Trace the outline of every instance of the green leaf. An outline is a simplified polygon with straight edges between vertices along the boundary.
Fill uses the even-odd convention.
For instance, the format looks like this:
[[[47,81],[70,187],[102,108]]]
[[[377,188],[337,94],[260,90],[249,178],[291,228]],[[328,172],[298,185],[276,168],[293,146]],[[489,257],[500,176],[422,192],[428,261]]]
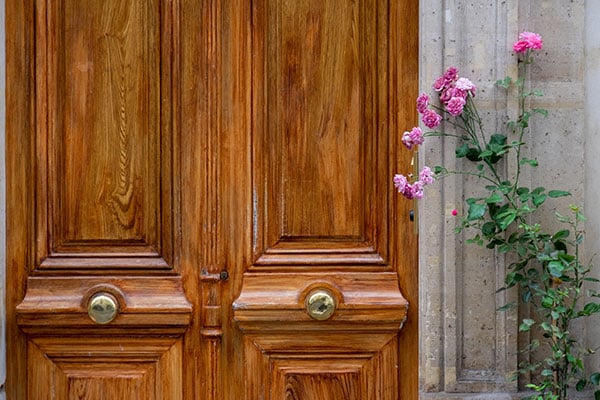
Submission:
[[[517,254],[521,257],[525,257],[525,256],[527,253],[527,247],[519,244],[516,248]]]
[[[535,324],[535,321],[531,319],[523,319],[522,323],[519,327],[519,331],[524,332],[525,332],[529,331],[531,327]]]
[[[554,241],[568,237],[570,235],[570,231],[568,230],[561,230],[552,236],[552,241]]]
[[[554,376],[554,371],[549,369],[545,369],[541,371],[541,375],[547,377]]]
[[[471,221],[479,219],[484,216],[486,211],[486,206],[483,204],[473,203],[469,205],[469,207],[467,215],[467,221]]]
[[[491,150],[484,150],[484,151],[480,153],[480,157],[483,158],[490,157],[494,155],[495,153]]]
[[[516,307],[516,303],[512,302],[511,303],[505,304],[505,305],[498,308],[497,311],[506,311],[512,309]]]
[[[543,187],[536,187],[532,192],[531,190],[531,194],[534,195],[538,195],[545,191],[545,188]]]
[[[469,146],[467,144],[463,144],[462,146],[456,148],[455,153],[457,158],[461,158],[466,157],[467,154],[469,150]]]
[[[600,400],[600,390],[596,391],[594,393],[594,400]]]
[[[502,201],[503,201],[503,197],[499,194],[497,193],[493,193],[492,195],[485,199],[486,203],[498,203]]]
[[[537,167],[538,165],[538,161],[533,159],[531,159],[523,158],[519,163],[520,165],[524,165],[527,164],[533,167]]]
[[[554,303],[553,298],[549,297],[550,296],[546,296],[542,299],[541,305],[545,308],[550,309],[552,308]],[[547,331],[548,326],[545,322],[541,324],[542,328]]]
[[[548,196],[552,197],[550,198],[555,198],[569,196],[571,195],[571,193],[567,191],[556,190],[552,190],[548,192]]]
[[[559,261],[553,261],[549,262],[548,267],[549,272],[552,276],[560,278],[563,274],[564,269],[564,265]]]
[[[494,235],[496,231],[496,226],[495,222],[489,221],[484,224],[483,225],[481,229],[484,236],[488,238]]]
[[[495,134],[491,135],[489,143],[491,145],[498,145],[502,146],[506,144],[507,138],[505,135],[499,134]]]
[[[534,195],[532,198],[532,202],[534,206],[538,207],[544,203],[546,199],[547,198],[545,194],[542,194],[538,195]]]
[[[600,304],[596,303],[589,303],[585,305],[583,311],[587,314],[585,315],[590,315],[596,313],[600,311]]]
[[[590,381],[593,385],[597,386],[600,385],[600,373],[592,373],[590,377]],[[597,391],[596,393],[598,393]]]
[[[457,158],[461,158],[465,157],[471,161],[480,161],[481,159],[479,150],[478,149],[469,147],[469,145],[465,143],[461,146],[457,148],[456,147],[455,153]]]
[[[577,383],[576,386],[576,390],[579,392],[583,390],[587,384],[587,380],[585,378],[581,378]]]
[[[513,209],[509,209],[497,215],[498,224],[501,230],[505,230],[516,218],[517,212],[517,210]]]

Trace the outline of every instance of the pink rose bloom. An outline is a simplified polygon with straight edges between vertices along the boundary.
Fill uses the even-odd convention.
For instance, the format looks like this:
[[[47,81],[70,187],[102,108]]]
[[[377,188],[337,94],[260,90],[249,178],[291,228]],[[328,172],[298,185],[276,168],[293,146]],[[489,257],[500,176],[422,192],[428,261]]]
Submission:
[[[445,87],[445,81],[444,76],[441,76],[437,78],[432,87],[434,90],[439,92],[442,91]]]
[[[525,31],[519,34],[519,40],[513,44],[513,50],[517,53],[525,53],[528,49],[537,50],[542,49],[543,43],[542,39],[540,35],[532,32]]]
[[[432,170],[429,167],[425,166],[421,171],[419,174],[419,179],[425,187],[426,186],[432,184],[435,180]]]
[[[513,46],[513,50],[517,53],[525,53],[527,50],[527,43],[523,41],[516,41]]]
[[[410,136],[410,132],[406,131],[405,131],[402,136],[401,142],[411,151],[414,146],[414,144]]]
[[[410,185],[409,186],[409,193],[405,193],[404,196],[410,199],[420,199],[423,197],[424,191],[423,192],[424,187],[423,183],[421,181],[417,181]]]
[[[450,87],[442,91],[442,92],[440,95],[440,101],[445,104],[446,103],[453,97],[452,94],[454,90],[454,88]]]
[[[409,184],[407,178],[403,175],[397,173],[394,177],[394,185],[401,194],[406,198],[410,200],[413,199],[421,199],[423,196],[423,190],[424,186],[421,181],[417,181],[412,184],[413,185]]]
[[[428,128],[433,129],[434,129],[440,125],[442,118],[438,113],[432,110],[427,110],[423,113],[422,117],[422,121]]]
[[[417,97],[417,109],[420,114],[424,113],[428,106],[429,102],[429,97],[427,94],[423,93]]]
[[[394,185],[399,193],[404,193],[405,189],[409,186],[407,178],[403,175],[399,174],[395,174],[393,179],[394,183]]]
[[[475,96],[476,88],[476,87],[469,79],[465,78],[460,78],[456,81],[455,88],[465,93],[470,92],[472,96]]]
[[[407,131],[403,133],[402,140],[403,144],[410,150],[416,145],[421,145],[424,141],[423,132],[419,127],[415,127],[409,132]]]
[[[449,67],[445,72],[443,76],[447,83],[451,83],[455,81],[458,77],[458,69],[455,67]]]
[[[458,77],[458,72],[457,68],[453,67],[449,67],[441,77],[437,78],[433,85],[434,90],[439,92],[450,86]]]
[[[455,97],[459,97],[464,99],[466,100],[468,92],[457,87],[453,87],[448,91],[450,94],[450,99]]]
[[[446,110],[453,116],[457,116],[461,114],[466,103],[465,99],[461,97],[453,97],[446,105]]]
[[[458,215],[458,211],[455,209],[453,209],[451,213],[453,215],[451,216],[456,216]]]

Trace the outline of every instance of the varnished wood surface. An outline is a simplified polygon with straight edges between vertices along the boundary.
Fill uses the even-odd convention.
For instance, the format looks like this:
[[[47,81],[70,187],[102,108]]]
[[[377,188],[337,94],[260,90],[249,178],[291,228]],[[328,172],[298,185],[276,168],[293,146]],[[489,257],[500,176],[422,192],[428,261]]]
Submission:
[[[208,400],[417,399],[418,331],[416,233],[407,215],[412,204],[397,201],[391,181],[392,172],[406,169],[410,155],[399,147],[399,132],[416,121],[413,101],[417,88],[417,1],[375,0],[328,2],[316,0],[217,0],[108,0],[99,8],[94,0],[7,0],[7,275],[8,399],[201,399]],[[305,312],[305,296],[315,288],[328,288],[338,299],[338,308],[330,320],[314,321]],[[96,292],[108,292],[119,301],[119,315],[110,324],[96,325],[87,316],[88,299]]]

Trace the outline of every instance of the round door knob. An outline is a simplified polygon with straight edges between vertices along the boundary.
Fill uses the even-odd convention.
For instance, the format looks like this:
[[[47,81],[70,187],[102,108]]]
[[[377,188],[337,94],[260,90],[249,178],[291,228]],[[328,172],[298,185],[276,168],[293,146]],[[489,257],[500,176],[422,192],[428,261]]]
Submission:
[[[114,320],[118,313],[118,303],[114,296],[110,294],[101,292],[93,295],[89,300],[88,309],[88,315],[93,321],[99,324],[106,324]]]
[[[317,320],[325,320],[331,317],[334,313],[337,306],[335,297],[327,290],[323,289],[319,289],[309,293],[306,299],[306,309],[309,316]]]

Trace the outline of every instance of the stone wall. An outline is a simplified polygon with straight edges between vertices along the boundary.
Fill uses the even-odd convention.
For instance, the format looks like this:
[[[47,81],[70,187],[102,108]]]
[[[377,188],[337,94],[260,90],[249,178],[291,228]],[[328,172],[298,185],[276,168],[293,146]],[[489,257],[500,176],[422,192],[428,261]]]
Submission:
[[[477,101],[489,129],[502,129],[501,122],[516,114],[516,102],[493,84],[497,79],[516,74],[516,58],[511,48],[519,32],[526,30],[541,33],[545,47],[537,56],[532,71],[532,88],[541,89],[546,95],[537,99],[534,106],[548,109],[550,116],[534,119],[527,139],[529,158],[539,159],[540,166],[524,175],[524,185],[569,190],[574,196],[552,204],[565,211],[569,203],[596,204],[600,199],[599,180],[593,174],[600,166],[593,150],[600,148],[598,136],[600,98],[597,90],[586,93],[586,85],[600,90],[600,27],[600,5],[582,0],[484,1],[421,0],[421,66],[420,79],[422,91],[430,93],[431,83],[449,66],[456,66],[460,72],[478,85]],[[421,358],[420,373],[422,398],[455,399],[517,399],[517,383],[509,379],[518,364],[517,348],[530,338],[518,335],[519,318],[526,314],[527,310],[496,313],[496,308],[515,298],[515,292],[496,292],[504,283],[505,259],[491,252],[465,243],[466,237],[453,232],[458,219],[451,217],[451,209],[462,210],[465,197],[473,197],[478,183],[473,180],[453,177],[437,183],[420,203],[420,256]],[[423,165],[457,167],[452,141],[431,138],[420,150],[420,161]],[[592,208],[588,213],[588,254],[599,253],[600,215],[594,216]],[[597,342],[598,322],[577,329],[588,334],[589,339]],[[543,211],[547,220],[552,222],[555,209],[548,207]],[[510,172],[516,168],[508,161],[505,167]]]

